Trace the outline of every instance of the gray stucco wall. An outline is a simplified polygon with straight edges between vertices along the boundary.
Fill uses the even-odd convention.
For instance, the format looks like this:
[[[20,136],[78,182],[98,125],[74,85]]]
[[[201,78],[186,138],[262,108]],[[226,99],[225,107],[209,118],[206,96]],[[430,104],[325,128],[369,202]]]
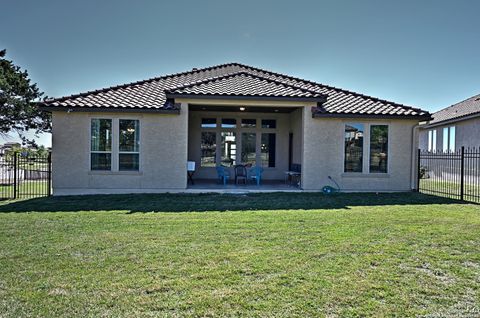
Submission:
[[[84,112],[72,112],[54,111],[52,118],[53,133],[52,144],[53,153],[52,158],[52,183],[54,195],[69,194],[142,192],[156,192],[162,189],[185,189],[187,184],[186,175],[187,147],[188,105],[182,105],[181,115],[168,115],[144,113]],[[140,171],[136,172],[108,171],[90,171],[90,122],[92,118],[131,119],[138,119],[140,123]],[[113,135],[113,148],[117,141]],[[114,155],[113,161],[117,160]]]
[[[413,127],[419,122],[412,120],[381,120],[312,118],[310,111],[304,111],[304,148],[302,186],[304,190],[320,190],[324,185],[336,186],[327,177],[332,176],[344,191],[410,191],[414,183],[413,176],[412,141]],[[344,131],[346,123],[365,123],[363,173],[344,173]],[[388,173],[368,173],[369,142],[369,133],[368,124],[384,124],[389,126]]]
[[[303,112],[305,109],[304,107],[294,111],[290,115],[291,118],[290,123],[290,128],[293,135],[293,142],[292,149],[293,147],[292,156],[292,163],[297,164],[302,164],[303,152]]]
[[[468,147],[480,147],[480,117],[476,117],[478,118],[473,118],[459,121],[437,126],[430,128],[424,128],[420,130],[419,139],[419,145],[420,149],[424,150],[428,150],[428,131],[432,130],[436,130],[437,137],[436,150],[443,150],[443,128],[455,126],[455,130],[456,134],[455,138],[455,142],[456,150],[463,146],[467,148]]]

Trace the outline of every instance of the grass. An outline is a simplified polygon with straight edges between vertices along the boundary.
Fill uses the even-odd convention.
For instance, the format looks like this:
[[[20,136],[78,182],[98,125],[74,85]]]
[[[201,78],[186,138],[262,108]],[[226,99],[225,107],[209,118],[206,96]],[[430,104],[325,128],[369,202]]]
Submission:
[[[47,193],[48,185],[48,180],[39,180],[25,181],[23,180],[18,183],[18,194],[20,198],[25,198],[37,196],[41,195],[45,195]],[[0,185],[0,199],[13,198],[13,194],[14,188],[12,184],[8,185],[2,184],[4,185]]]
[[[202,316],[213,317],[366,317],[476,317],[480,315],[480,206],[419,194],[338,194],[329,196],[305,193],[283,194],[217,195],[152,195],[57,197],[0,203],[0,317],[48,316],[121,317],[151,316],[168,317]]]
[[[460,181],[458,180],[457,182],[440,180],[430,179],[420,179],[420,187],[421,191],[426,193],[430,193],[443,196],[449,198],[460,199]],[[464,200],[469,201],[480,203],[480,186],[466,182],[464,185]]]

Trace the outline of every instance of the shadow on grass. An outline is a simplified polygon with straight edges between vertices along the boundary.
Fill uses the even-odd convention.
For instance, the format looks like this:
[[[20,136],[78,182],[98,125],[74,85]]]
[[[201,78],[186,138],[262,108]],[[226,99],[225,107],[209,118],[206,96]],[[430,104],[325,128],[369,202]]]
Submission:
[[[461,203],[460,201],[428,195],[417,193],[342,193],[327,195],[320,193],[270,193],[237,195],[227,194],[215,194],[141,194],[119,195],[98,195],[70,196],[39,198],[4,203],[0,203],[0,213],[51,212],[107,211],[125,211],[129,213],[162,212],[189,212],[220,211],[271,210],[289,210],[338,209],[347,209],[353,206],[413,205],[436,204],[452,204]]]

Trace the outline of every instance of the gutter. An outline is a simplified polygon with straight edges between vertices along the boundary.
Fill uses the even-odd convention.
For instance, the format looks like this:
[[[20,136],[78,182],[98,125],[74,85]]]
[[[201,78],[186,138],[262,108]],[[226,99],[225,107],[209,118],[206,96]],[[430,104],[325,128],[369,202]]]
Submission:
[[[425,121],[433,119],[428,115],[427,116],[421,115],[388,115],[376,114],[346,113],[316,113],[312,113],[312,118],[354,118],[387,119],[396,119],[419,120]]]
[[[141,108],[134,108],[112,107],[81,107],[75,106],[77,107],[59,106],[39,106],[40,110],[48,112],[58,111],[73,112],[116,112],[139,113],[146,113],[169,114],[180,114],[180,109],[163,109]]]

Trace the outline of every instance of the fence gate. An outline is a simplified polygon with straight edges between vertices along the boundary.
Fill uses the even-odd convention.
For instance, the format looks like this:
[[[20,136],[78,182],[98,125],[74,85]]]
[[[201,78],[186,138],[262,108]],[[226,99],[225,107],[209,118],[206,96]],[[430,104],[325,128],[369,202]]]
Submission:
[[[467,148],[463,147],[454,152],[433,151],[435,152],[418,151],[418,183],[417,188],[421,192],[429,194],[443,196],[464,201],[480,203],[480,148]]]
[[[14,153],[6,153],[0,156],[0,200],[36,197],[51,196],[51,153],[43,155],[16,152]]]

